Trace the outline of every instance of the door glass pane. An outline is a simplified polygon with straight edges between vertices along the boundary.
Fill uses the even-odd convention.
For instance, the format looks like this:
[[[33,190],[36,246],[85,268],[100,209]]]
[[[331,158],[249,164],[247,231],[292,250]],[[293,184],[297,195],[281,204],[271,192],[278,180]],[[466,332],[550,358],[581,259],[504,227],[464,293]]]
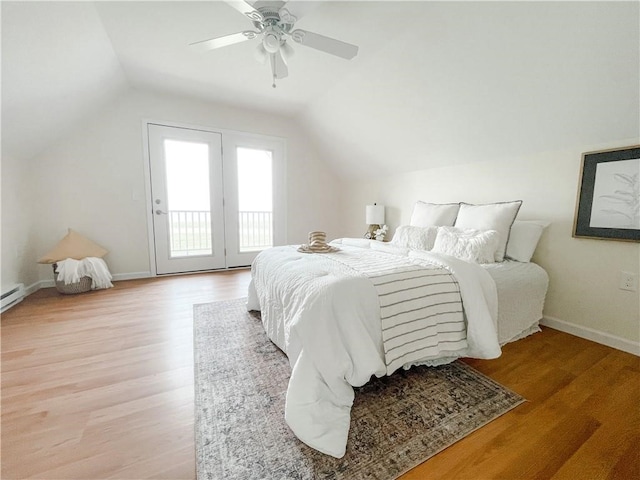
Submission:
[[[167,198],[167,208],[169,227],[170,254],[171,258],[212,254],[212,238],[211,225],[209,171],[209,149],[208,144],[165,139],[164,144],[166,172]]]
[[[258,251],[273,246],[272,193],[272,151],[239,147],[237,151],[238,192],[239,248],[239,253]]]

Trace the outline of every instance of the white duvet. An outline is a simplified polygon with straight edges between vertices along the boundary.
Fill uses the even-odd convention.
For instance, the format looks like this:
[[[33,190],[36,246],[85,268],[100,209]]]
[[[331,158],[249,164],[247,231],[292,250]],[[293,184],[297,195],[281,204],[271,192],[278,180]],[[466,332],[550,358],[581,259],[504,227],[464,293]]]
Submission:
[[[262,322],[270,339],[288,355],[292,371],[286,398],[285,419],[298,438],[313,448],[338,458],[345,454],[350,421],[350,411],[354,397],[353,387],[366,384],[372,375],[383,376],[386,372],[377,292],[371,281],[340,261],[343,256],[367,250],[370,255],[407,257],[418,263],[429,262],[443,266],[453,273],[459,285],[467,323],[467,348],[436,358],[425,358],[412,363],[438,364],[453,361],[456,357],[495,358],[501,354],[497,336],[497,299],[495,283],[483,268],[451,257],[428,252],[412,251],[373,241],[357,239],[343,239],[332,243],[340,248],[339,252],[324,254],[305,254],[291,246],[277,247],[261,252],[252,265],[252,279],[248,294],[248,310],[261,310]]]

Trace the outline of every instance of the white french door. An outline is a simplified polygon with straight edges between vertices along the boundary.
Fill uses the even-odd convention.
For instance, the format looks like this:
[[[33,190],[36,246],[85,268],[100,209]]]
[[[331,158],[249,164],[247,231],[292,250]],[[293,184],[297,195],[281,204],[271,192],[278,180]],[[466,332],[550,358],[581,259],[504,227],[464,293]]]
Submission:
[[[152,221],[150,227],[155,273],[162,274],[192,272],[250,265],[259,251],[274,245],[285,243],[284,198],[279,192],[284,192],[284,145],[283,140],[235,132],[217,132],[147,123]]]
[[[164,274],[224,268],[226,264],[224,249],[225,236],[224,228],[222,165],[222,136],[218,133],[148,124],[148,129],[154,250],[156,274]]]
[[[283,172],[284,166],[284,148],[281,140],[267,137],[234,132],[223,134],[225,203],[226,243],[226,254],[228,266],[250,265],[259,252],[274,245],[282,245],[286,243],[285,233],[286,229],[284,197],[282,193],[285,189]]]

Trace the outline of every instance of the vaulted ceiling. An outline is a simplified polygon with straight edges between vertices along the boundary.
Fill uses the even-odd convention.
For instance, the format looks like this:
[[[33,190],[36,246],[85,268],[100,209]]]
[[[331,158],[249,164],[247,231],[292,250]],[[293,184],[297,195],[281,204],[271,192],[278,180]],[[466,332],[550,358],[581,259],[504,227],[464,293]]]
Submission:
[[[294,43],[295,54],[289,63],[289,76],[272,89],[270,69],[253,59],[257,39],[204,53],[188,47],[190,43],[251,28],[249,20],[223,1],[176,2],[2,2],[2,141],[4,153],[29,158],[129,87],[167,92],[296,118],[337,172],[345,176],[406,171],[448,164],[522,155],[536,151],[595,144],[639,135],[640,34],[639,2],[338,2],[289,1],[287,7],[300,18],[295,26],[360,46],[358,55],[350,62]]]

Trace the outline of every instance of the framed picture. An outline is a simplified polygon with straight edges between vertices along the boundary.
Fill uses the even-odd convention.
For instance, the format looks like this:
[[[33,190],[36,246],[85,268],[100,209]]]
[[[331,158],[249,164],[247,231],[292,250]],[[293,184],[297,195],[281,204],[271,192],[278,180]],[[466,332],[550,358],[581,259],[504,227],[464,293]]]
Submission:
[[[583,153],[580,186],[576,208],[573,236],[578,237],[631,241],[640,241],[640,145],[620,149]]]

